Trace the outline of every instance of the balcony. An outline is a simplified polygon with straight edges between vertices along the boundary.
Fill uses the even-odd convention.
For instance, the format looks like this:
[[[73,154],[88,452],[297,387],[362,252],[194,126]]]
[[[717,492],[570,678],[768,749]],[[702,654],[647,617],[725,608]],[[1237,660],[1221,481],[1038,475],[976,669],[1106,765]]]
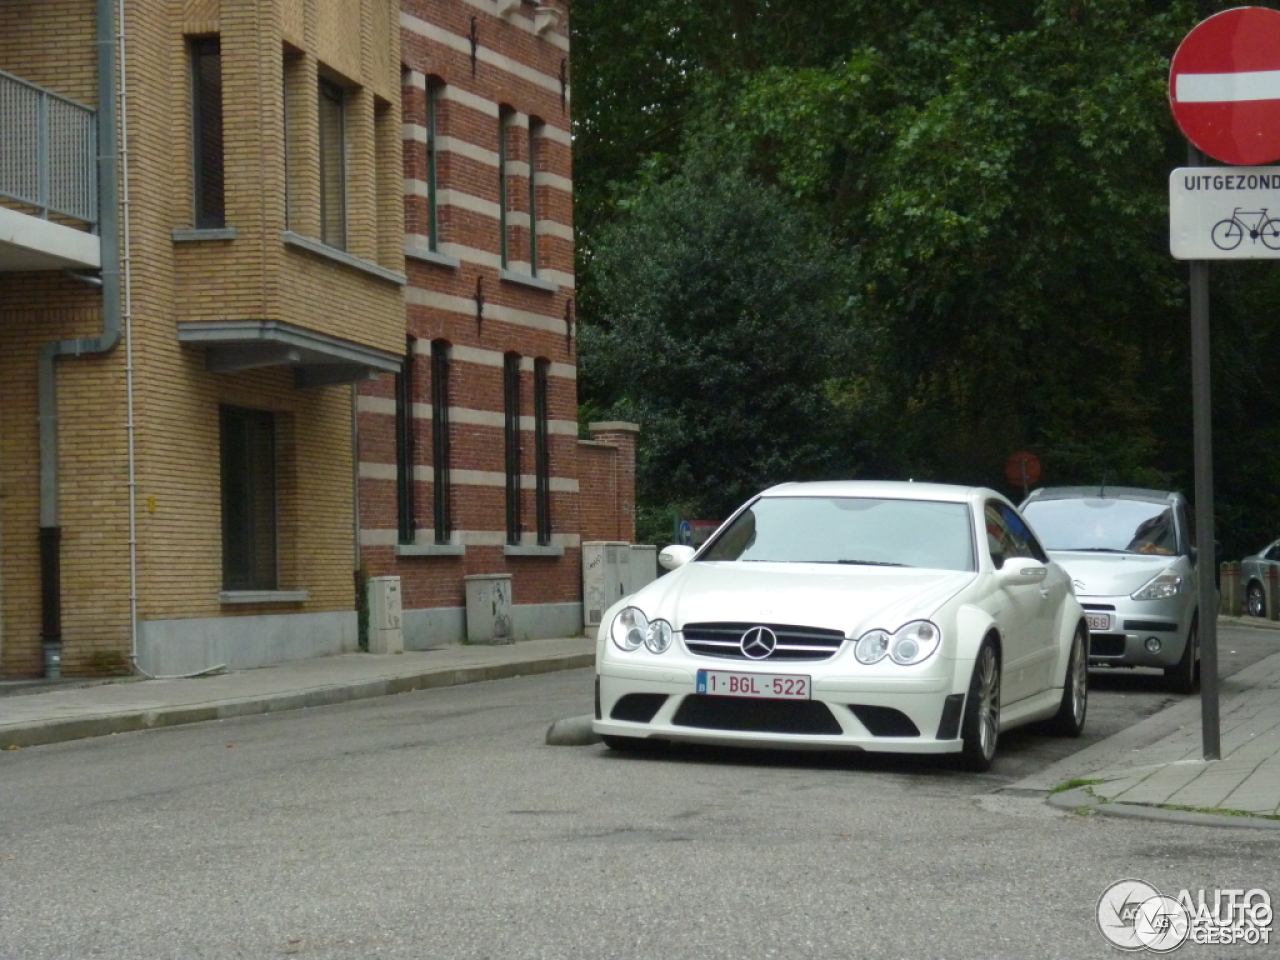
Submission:
[[[12,75],[0,71],[0,272],[101,268],[101,246],[96,233],[99,214],[97,192],[97,112]]]

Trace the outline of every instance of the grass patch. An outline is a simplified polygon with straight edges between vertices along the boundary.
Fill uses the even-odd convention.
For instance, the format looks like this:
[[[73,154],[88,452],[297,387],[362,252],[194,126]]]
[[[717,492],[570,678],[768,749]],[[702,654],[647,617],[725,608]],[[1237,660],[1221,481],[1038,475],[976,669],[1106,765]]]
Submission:
[[[1081,779],[1077,778],[1063,783],[1049,791],[1051,795],[1082,787],[1086,788],[1106,781],[1102,779]]]
[[[1161,805],[1153,805],[1163,809],[1167,809],[1225,816],[1260,819],[1266,819],[1280,822],[1280,815],[1261,814],[1252,812],[1226,808],[1217,808],[1203,807],[1175,804],[1165,804]]]

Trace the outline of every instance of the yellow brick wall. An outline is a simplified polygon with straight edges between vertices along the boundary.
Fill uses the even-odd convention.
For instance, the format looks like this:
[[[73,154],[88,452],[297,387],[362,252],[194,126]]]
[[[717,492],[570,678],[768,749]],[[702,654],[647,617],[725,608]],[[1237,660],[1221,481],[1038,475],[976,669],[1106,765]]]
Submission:
[[[373,148],[375,105],[399,127],[398,6],[391,0],[126,0],[131,321],[133,336],[139,613],[142,620],[353,610],[354,518],[351,387],[296,390],[291,369],[273,368],[230,374],[208,373],[203,350],[178,345],[176,323],[185,320],[279,320],[395,353],[403,351],[404,301],[398,285],[282,243],[285,228],[284,41],[307,44],[303,96],[314,97],[316,71],[328,63],[357,87],[358,132],[367,142],[352,145],[350,230],[359,255],[401,272],[399,182],[385,171],[399,169],[399,136],[386,137],[398,155],[388,158]],[[106,356],[59,360],[64,669],[69,674],[123,670],[129,651],[128,473],[124,344]],[[36,429],[36,350],[50,340],[101,333],[101,292],[53,273],[4,277],[0,283],[0,677],[40,672],[38,437]],[[309,590],[306,604],[222,606],[219,408],[225,402],[279,413],[280,588]],[[0,67],[92,105],[97,100],[93,0],[3,0],[0,4]],[[235,240],[174,243],[173,230],[192,227],[189,79],[184,32],[222,35],[228,224],[238,231]],[[396,195],[391,203],[375,189],[378,162]],[[295,230],[316,237],[314,210],[304,210]],[[354,25],[360,44],[338,43],[343,31]],[[379,34],[387,48],[375,53]]]

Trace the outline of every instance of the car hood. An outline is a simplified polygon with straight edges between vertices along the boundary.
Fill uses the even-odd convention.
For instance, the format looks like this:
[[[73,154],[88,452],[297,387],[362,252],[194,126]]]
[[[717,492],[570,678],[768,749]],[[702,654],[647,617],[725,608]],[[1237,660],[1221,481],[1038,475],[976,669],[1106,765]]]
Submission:
[[[630,600],[650,617],[668,618],[677,629],[694,622],[755,622],[832,628],[854,637],[873,627],[893,631],[907,621],[932,617],[939,607],[974,579],[977,574],[964,572],[856,566],[758,562],[692,562],[648,585]]]
[[[1059,551],[1050,551],[1051,558],[1061,565],[1072,579],[1077,595],[1092,596],[1127,596],[1134,593],[1165,569],[1177,565],[1182,558],[1174,556],[1150,556],[1135,554],[1108,554]],[[1190,571],[1183,570],[1184,575]]]

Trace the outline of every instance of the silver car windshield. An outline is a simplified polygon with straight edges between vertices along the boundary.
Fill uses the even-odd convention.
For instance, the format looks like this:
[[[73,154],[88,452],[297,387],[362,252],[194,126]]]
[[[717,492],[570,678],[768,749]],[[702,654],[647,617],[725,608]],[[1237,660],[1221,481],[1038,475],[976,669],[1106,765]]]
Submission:
[[[1101,498],[1076,498],[1051,500],[1034,500],[1023,507],[1022,512],[1048,550],[1174,555],[1179,551],[1172,507],[1165,504],[1134,500]]]
[[[697,559],[701,561],[756,561],[914,567],[962,571],[975,571],[972,522],[967,504],[893,499],[797,497],[764,497],[740,514]]]

